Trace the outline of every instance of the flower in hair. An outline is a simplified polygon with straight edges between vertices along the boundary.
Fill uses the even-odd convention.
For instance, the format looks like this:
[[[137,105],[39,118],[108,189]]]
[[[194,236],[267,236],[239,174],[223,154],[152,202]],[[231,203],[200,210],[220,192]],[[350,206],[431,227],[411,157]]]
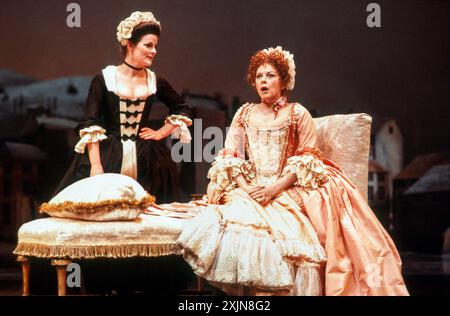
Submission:
[[[153,23],[161,27],[160,22],[155,19],[154,15],[150,12],[143,12],[137,11],[132,13],[129,17],[122,21],[120,23],[117,28],[117,39],[123,47],[127,44],[127,40],[131,38],[134,28],[140,24],[145,22],[148,23]]]
[[[296,68],[294,60],[294,55],[288,51],[287,50],[283,50],[281,46],[274,47],[276,48],[271,47],[263,50],[264,53],[268,55],[275,52],[282,53],[288,65],[289,80],[287,83],[287,89],[289,90],[293,90],[295,83]]]

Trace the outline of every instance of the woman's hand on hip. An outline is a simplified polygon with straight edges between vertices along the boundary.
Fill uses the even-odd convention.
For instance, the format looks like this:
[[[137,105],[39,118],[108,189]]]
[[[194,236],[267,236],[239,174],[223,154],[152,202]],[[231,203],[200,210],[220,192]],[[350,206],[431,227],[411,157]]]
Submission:
[[[164,138],[162,134],[159,130],[156,130],[156,131],[150,128],[144,127],[143,129],[142,127],[140,134],[139,132],[139,136],[141,139],[148,140],[154,140],[158,141]]]

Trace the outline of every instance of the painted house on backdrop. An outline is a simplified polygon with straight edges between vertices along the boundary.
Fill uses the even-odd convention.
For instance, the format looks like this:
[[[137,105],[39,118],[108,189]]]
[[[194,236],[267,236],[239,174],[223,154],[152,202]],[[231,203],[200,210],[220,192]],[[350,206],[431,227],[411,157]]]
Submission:
[[[393,190],[393,178],[401,171],[403,162],[403,137],[396,121],[392,118],[374,118],[372,126],[370,155],[369,168],[368,199],[370,204],[386,228],[394,229],[392,202]]]
[[[35,118],[29,115],[17,115],[9,113],[0,113],[0,238],[5,239],[15,239],[17,232],[17,228],[33,216],[34,192],[35,185],[39,182],[42,168],[46,161],[47,156],[46,153],[36,146],[28,144],[37,141],[39,128],[38,124]]]
[[[37,82],[37,80],[33,78],[27,76],[7,69],[0,69],[0,104],[8,98],[7,92],[7,88],[17,86],[25,86]]]
[[[30,109],[40,109],[48,115],[72,119],[78,121],[81,117],[88,91],[92,78],[84,76],[82,77],[67,77],[50,80],[36,82],[29,84],[8,87],[4,89],[8,96],[8,100],[0,103],[3,112],[8,111],[9,113],[22,114],[28,113]]]
[[[5,210],[11,210],[12,214],[5,213],[4,221],[11,220],[11,231],[14,231],[15,220],[16,216],[24,218],[30,217],[19,215],[28,214],[26,203],[22,203],[24,210],[18,209],[19,201],[24,201],[23,196],[31,192],[32,200],[41,202],[50,198],[56,184],[62,177],[67,168],[73,153],[69,148],[75,145],[75,137],[73,129],[83,112],[83,107],[91,80],[91,77],[70,77],[44,81],[39,81],[7,71],[0,70],[0,125],[0,145],[11,161],[7,163],[3,160],[2,166],[4,181],[9,181],[3,188],[11,186],[12,192],[0,196],[0,203]],[[33,170],[31,181],[18,179],[11,185],[10,176],[21,170]],[[42,179],[46,179],[45,184],[38,186],[33,190],[26,190],[26,194],[18,190],[24,182],[39,183]],[[21,154],[25,151],[36,154],[35,159],[28,162],[22,162]],[[39,152],[45,154],[45,159],[41,159]],[[28,146],[27,150],[22,149]],[[17,143],[21,145],[11,145]]]
[[[402,232],[401,236],[403,249],[427,253],[439,253],[446,248],[444,241],[446,232],[450,227],[450,163],[433,166],[410,187],[401,195],[402,212],[400,216]]]
[[[381,166],[374,160],[369,160],[369,173],[368,184],[369,188],[368,193],[368,200],[372,203],[378,203],[385,204],[388,199],[388,192],[387,190],[389,186],[388,180],[388,176],[389,172]]]
[[[405,195],[405,193],[429,171],[435,166],[446,165],[450,164],[450,152],[438,152],[428,154],[420,155],[414,158],[394,179],[394,188],[393,203],[395,218],[394,218],[396,225],[398,228],[398,232],[401,237],[401,242],[407,246],[411,241],[408,236],[408,225],[412,225],[410,221],[414,219],[409,218],[411,210],[408,208],[412,200],[415,200],[418,192]],[[426,198],[430,198],[432,194],[423,194],[419,196],[422,202]],[[436,201],[430,200],[428,204],[433,205]],[[420,219],[422,219],[419,213],[415,215]],[[428,219],[432,219],[429,216]]]
[[[35,211],[38,203],[34,199],[34,191],[38,186],[42,185],[40,171],[42,165],[47,159],[46,153],[36,146],[28,144],[11,142],[5,142],[0,147],[0,237],[5,239],[14,240],[17,236],[17,231],[22,224],[36,217]]]

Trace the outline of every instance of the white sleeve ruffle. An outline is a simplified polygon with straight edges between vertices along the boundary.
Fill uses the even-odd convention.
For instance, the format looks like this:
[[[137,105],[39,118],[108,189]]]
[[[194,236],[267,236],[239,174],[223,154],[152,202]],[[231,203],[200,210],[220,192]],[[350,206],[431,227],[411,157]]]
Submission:
[[[170,115],[165,119],[165,123],[169,123],[173,125],[177,126],[172,133],[172,134],[175,138],[180,139],[181,142],[186,144],[191,142],[192,138],[188,128],[188,126],[192,125],[192,120],[189,118],[185,116],[181,115]]]
[[[328,181],[327,174],[323,164],[322,160],[313,154],[309,153],[306,153],[288,158],[287,163],[283,171],[283,175],[290,173],[296,174],[297,178],[295,185],[298,186],[311,189],[316,189],[324,183]]]
[[[94,126],[90,126],[79,131],[81,140],[76,144],[74,151],[78,153],[82,154],[85,152],[85,148],[87,144],[92,143],[99,142],[108,138],[105,134],[106,130],[99,126],[95,125]]]
[[[234,157],[227,157],[217,156],[210,169],[208,173],[208,177],[218,190],[222,191],[227,192],[237,187],[238,185],[235,179],[237,176],[242,174],[247,182],[250,184],[255,176],[255,172],[252,164],[251,163],[240,158]]]

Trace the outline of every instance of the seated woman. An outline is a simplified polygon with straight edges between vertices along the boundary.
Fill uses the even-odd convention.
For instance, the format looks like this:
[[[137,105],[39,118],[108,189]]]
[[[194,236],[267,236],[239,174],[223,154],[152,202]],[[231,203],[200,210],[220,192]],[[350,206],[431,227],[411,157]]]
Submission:
[[[295,80],[295,66],[292,54],[279,47],[259,51],[251,58],[248,73],[248,81],[256,90],[262,102],[245,104],[235,114],[225,144],[209,171],[210,184],[208,188],[208,196],[211,206],[201,213],[186,226],[178,241],[183,250],[184,257],[197,274],[231,294],[241,293],[252,294],[264,293],[300,295],[321,295],[320,265],[325,262],[325,295],[409,295],[401,275],[401,262],[394,244],[354,185],[345,176],[339,166],[323,158],[317,146],[316,131],[310,114],[301,104],[287,102],[287,92],[293,89]]]
[[[84,116],[75,131],[80,135],[80,140],[75,148],[77,154],[70,168],[56,190],[58,192],[72,183],[86,177],[104,173],[120,173],[136,180],[160,202],[172,201],[177,198],[178,180],[176,165],[171,158],[170,151],[161,141],[172,133],[180,137],[182,142],[189,142],[191,138],[187,126],[192,125],[191,112],[182,97],[178,95],[168,82],[147,68],[152,65],[156,55],[161,30],[161,26],[151,12],[141,12],[137,11],[120,23],[117,29],[117,36],[123,55],[123,64],[116,66],[108,66],[93,78],[86,103]],[[165,120],[165,125],[157,130],[151,129],[147,123],[153,104],[157,98],[169,108],[169,115]]]

